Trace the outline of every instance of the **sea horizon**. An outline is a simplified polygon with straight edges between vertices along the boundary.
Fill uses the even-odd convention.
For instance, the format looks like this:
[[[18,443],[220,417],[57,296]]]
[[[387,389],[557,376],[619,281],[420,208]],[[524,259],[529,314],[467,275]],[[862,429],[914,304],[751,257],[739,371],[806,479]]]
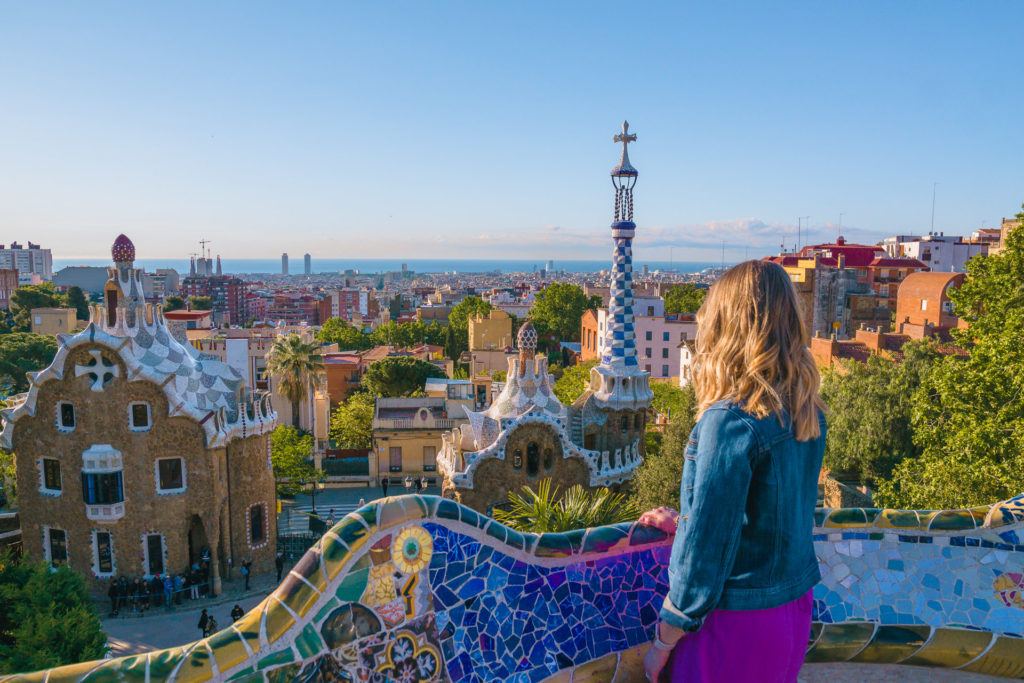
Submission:
[[[312,263],[312,275],[334,274],[352,270],[362,274],[375,274],[401,271],[403,264],[411,271],[417,273],[528,273],[542,270],[548,261],[541,259],[406,259],[384,258],[313,258]],[[257,274],[280,275],[281,262],[279,257],[266,259],[222,259],[222,269],[225,274]],[[635,261],[633,270],[640,273],[645,265],[652,271],[672,271],[680,273],[691,273],[722,266],[720,262],[698,261]],[[554,272],[589,273],[610,269],[610,259],[583,259],[579,260],[552,260]],[[189,259],[159,258],[138,258],[135,265],[151,272],[159,268],[172,268],[182,275],[189,274]],[[53,263],[54,272],[72,266],[110,266],[110,260],[102,258],[54,258]],[[303,275],[303,259],[290,259],[290,276]]]

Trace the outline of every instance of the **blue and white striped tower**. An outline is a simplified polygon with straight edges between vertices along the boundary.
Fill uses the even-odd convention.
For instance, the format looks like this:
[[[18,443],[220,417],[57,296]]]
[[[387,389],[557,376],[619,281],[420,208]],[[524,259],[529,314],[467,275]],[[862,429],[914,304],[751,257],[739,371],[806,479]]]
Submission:
[[[639,173],[629,161],[628,145],[637,139],[636,134],[630,134],[628,121],[624,121],[621,132],[612,139],[623,146],[619,163],[610,171],[615,193],[614,215],[611,227],[614,244],[609,303],[603,356],[600,363],[592,372],[591,389],[597,399],[618,408],[646,408],[652,397],[649,385],[649,374],[639,369],[637,358],[633,306],[632,269],[632,242],[636,228],[633,218],[633,190]]]

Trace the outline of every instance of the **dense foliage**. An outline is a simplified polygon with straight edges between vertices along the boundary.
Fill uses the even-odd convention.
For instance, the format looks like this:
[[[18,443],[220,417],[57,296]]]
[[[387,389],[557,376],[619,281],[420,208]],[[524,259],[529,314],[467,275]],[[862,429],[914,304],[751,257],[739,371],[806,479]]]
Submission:
[[[921,449],[921,457],[904,460],[896,468],[891,481],[880,484],[876,500],[885,505],[907,507],[962,507],[1011,498],[1024,490],[1024,303],[1024,228],[1010,231],[1003,250],[998,254],[970,259],[965,280],[950,296],[958,315],[969,324],[969,329],[953,331],[955,340],[969,352],[969,357],[945,356],[924,379],[914,398],[912,417],[915,444]]]
[[[553,386],[554,393],[563,404],[570,405],[584,392],[589,382],[591,368],[597,365],[596,359],[571,366],[565,368],[555,382]]]
[[[543,479],[538,482],[535,490],[528,486],[522,486],[522,493],[509,492],[507,509],[495,508],[492,513],[495,519],[517,530],[538,533],[569,531],[635,520],[641,511],[622,494],[612,492],[606,488],[588,490],[579,485],[573,486],[560,495],[558,487],[552,485],[551,479]]]
[[[666,314],[691,314],[696,312],[702,304],[708,291],[706,287],[702,287],[689,283],[683,283],[669,288],[664,294],[665,310]]]
[[[13,315],[14,326],[16,330],[27,332],[31,331],[31,319],[30,310],[37,308],[45,308],[64,307],[67,303],[65,295],[55,289],[52,283],[48,282],[36,285],[28,285],[19,287],[12,292],[10,298],[10,309]]]
[[[45,564],[16,560],[9,554],[0,554],[0,674],[31,671],[102,658],[106,651],[106,638],[82,577],[67,567],[52,569]]]
[[[468,322],[470,317],[479,315],[484,316],[488,315],[492,309],[491,304],[477,296],[467,296],[452,308],[448,317],[448,323],[444,338],[445,355],[450,359],[457,360],[462,353],[468,350]]]
[[[7,394],[27,391],[29,386],[26,373],[40,370],[49,365],[57,351],[56,338],[25,332],[13,332],[0,335],[0,390]]]
[[[65,299],[67,307],[76,309],[76,318],[79,320],[88,320],[90,316],[89,313],[89,301],[82,289],[77,286],[70,286],[65,294]]]
[[[208,296],[191,296],[189,299],[189,306],[191,310],[201,311],[212,310],[212,298]]]
[[[678,509],[684,451],[691,431],[695,423],[696,399],[692,386],[681,388],[665,383],[656,383],[651,385],[655,393],[651,408],[656,412],[668,416],[668,423],[662,432],[648,430],[646,442],[646,454],[632,481],[630,499],[640,511],[666,506]]]
[[[277,481],[277,490],[279,495],[293,495],[301,491],[307,484],[323,480],[325,476],[321,470],[317,470],[311,460],[313,453],[314,441],[312,435],[289,426],[279,425],[271,434],[271,461],[274,474]]]
[[[338,405],[331,416],[330,429],[330,437],[335,443],[335,447],[342,449],[367,449],[372,448],[372,423],[374,412],[375,400],[373,395],[364,391],[360,391],[353,394],[344,402]]]
[[[578,285],[562,282],[553,282],[537,293],[535,301],[531,308],[529,317],[535,326],[541,339],[549,339],[556,344],[560,341],[579,341],[581,334],[581,317],[585,311],[599,307],[601,303],[600,297],[592,296],[588,297]]]
[[[399,323],[390,321],[380,325],[371,331],[365,331],[338,317],[332,317],[323,323],[317,335],[318,341],[325,344],[337,343],[339,350],[365,350],[382,345],[387,345],[404,348],[425,344],[441,346],[445,344],[446,329],[436,322],[426,323],[418,321]]]
[[[841,479],[853,478],[872,487],[881,481],[890,478],[895,467],[905,459],[919,457],[921,450],[914,442],[911,420],[917,391],[939,356],[933,342],[920,341],[904,344],[902,360],[891,360],[874,354],[865,362],[849,361],[834,369],[823,372],[821,394],[829,408],[825,460],[825,466]]]
[[[163,305],[163,310],[168,312],[171,311],[181,310],[185,308],[185,301],[181,296],[173,295],[165,298]]]
[[[430,362],[407,356],[393,356],[376,361],[368,367],[361,380],[363,386],[371,395],[379,397],[398,397],[409,396],[422,392],[427,379],[433,377],[442,378],[446,376],[442,369]]]

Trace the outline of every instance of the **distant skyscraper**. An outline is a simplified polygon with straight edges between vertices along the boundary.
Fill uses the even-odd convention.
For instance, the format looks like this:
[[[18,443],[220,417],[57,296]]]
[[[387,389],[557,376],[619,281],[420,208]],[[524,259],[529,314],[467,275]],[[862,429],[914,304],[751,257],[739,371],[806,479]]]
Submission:
[[[53,275],[51,250],[42,248],[37,244],[29,242],[27,248],[16,242],[12,242],[8,248],[0,244],[0,269],[17,269],[19,284],[31,284],[35,282],[52,280]]]
[[[304,275],[311,275],[311,255],[307,252],[304,256]]]
[[[288,254],[284,252],[281,257],[282,271],[282,275],[289,275],[289,267]]]
[[[553,260],[548,260],[546,264],[546,273],[550,273],[554,271],[554,264]]]

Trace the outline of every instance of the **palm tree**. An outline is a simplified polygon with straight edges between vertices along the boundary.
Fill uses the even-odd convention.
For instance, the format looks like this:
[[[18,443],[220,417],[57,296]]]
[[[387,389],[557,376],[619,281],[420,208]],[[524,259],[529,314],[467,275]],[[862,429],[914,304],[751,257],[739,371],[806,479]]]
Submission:
[[[495,508],[493,514],[495,519],[514,529],[538,533],[567,531],[631,521],[639,517],[639,509],[621,493],[616,493],[604,488],[589,490],[579,485],[572,486],[560,498],[557,486],[552,487],[551,479],[544,479],[537,483],[536,492],[528,486],[522,486],[522,495],[512,492],[508,494],[509,504],[507,509]]]
[[[282,395],[291,402],[293,426],[298,429],[300,425],[299,406],[303,398],[308,396],[314,384],[318,382],[323,371],[323,360],[318,342],[305,342],[297,332],[276,338],[267,356],[267,370]]]

